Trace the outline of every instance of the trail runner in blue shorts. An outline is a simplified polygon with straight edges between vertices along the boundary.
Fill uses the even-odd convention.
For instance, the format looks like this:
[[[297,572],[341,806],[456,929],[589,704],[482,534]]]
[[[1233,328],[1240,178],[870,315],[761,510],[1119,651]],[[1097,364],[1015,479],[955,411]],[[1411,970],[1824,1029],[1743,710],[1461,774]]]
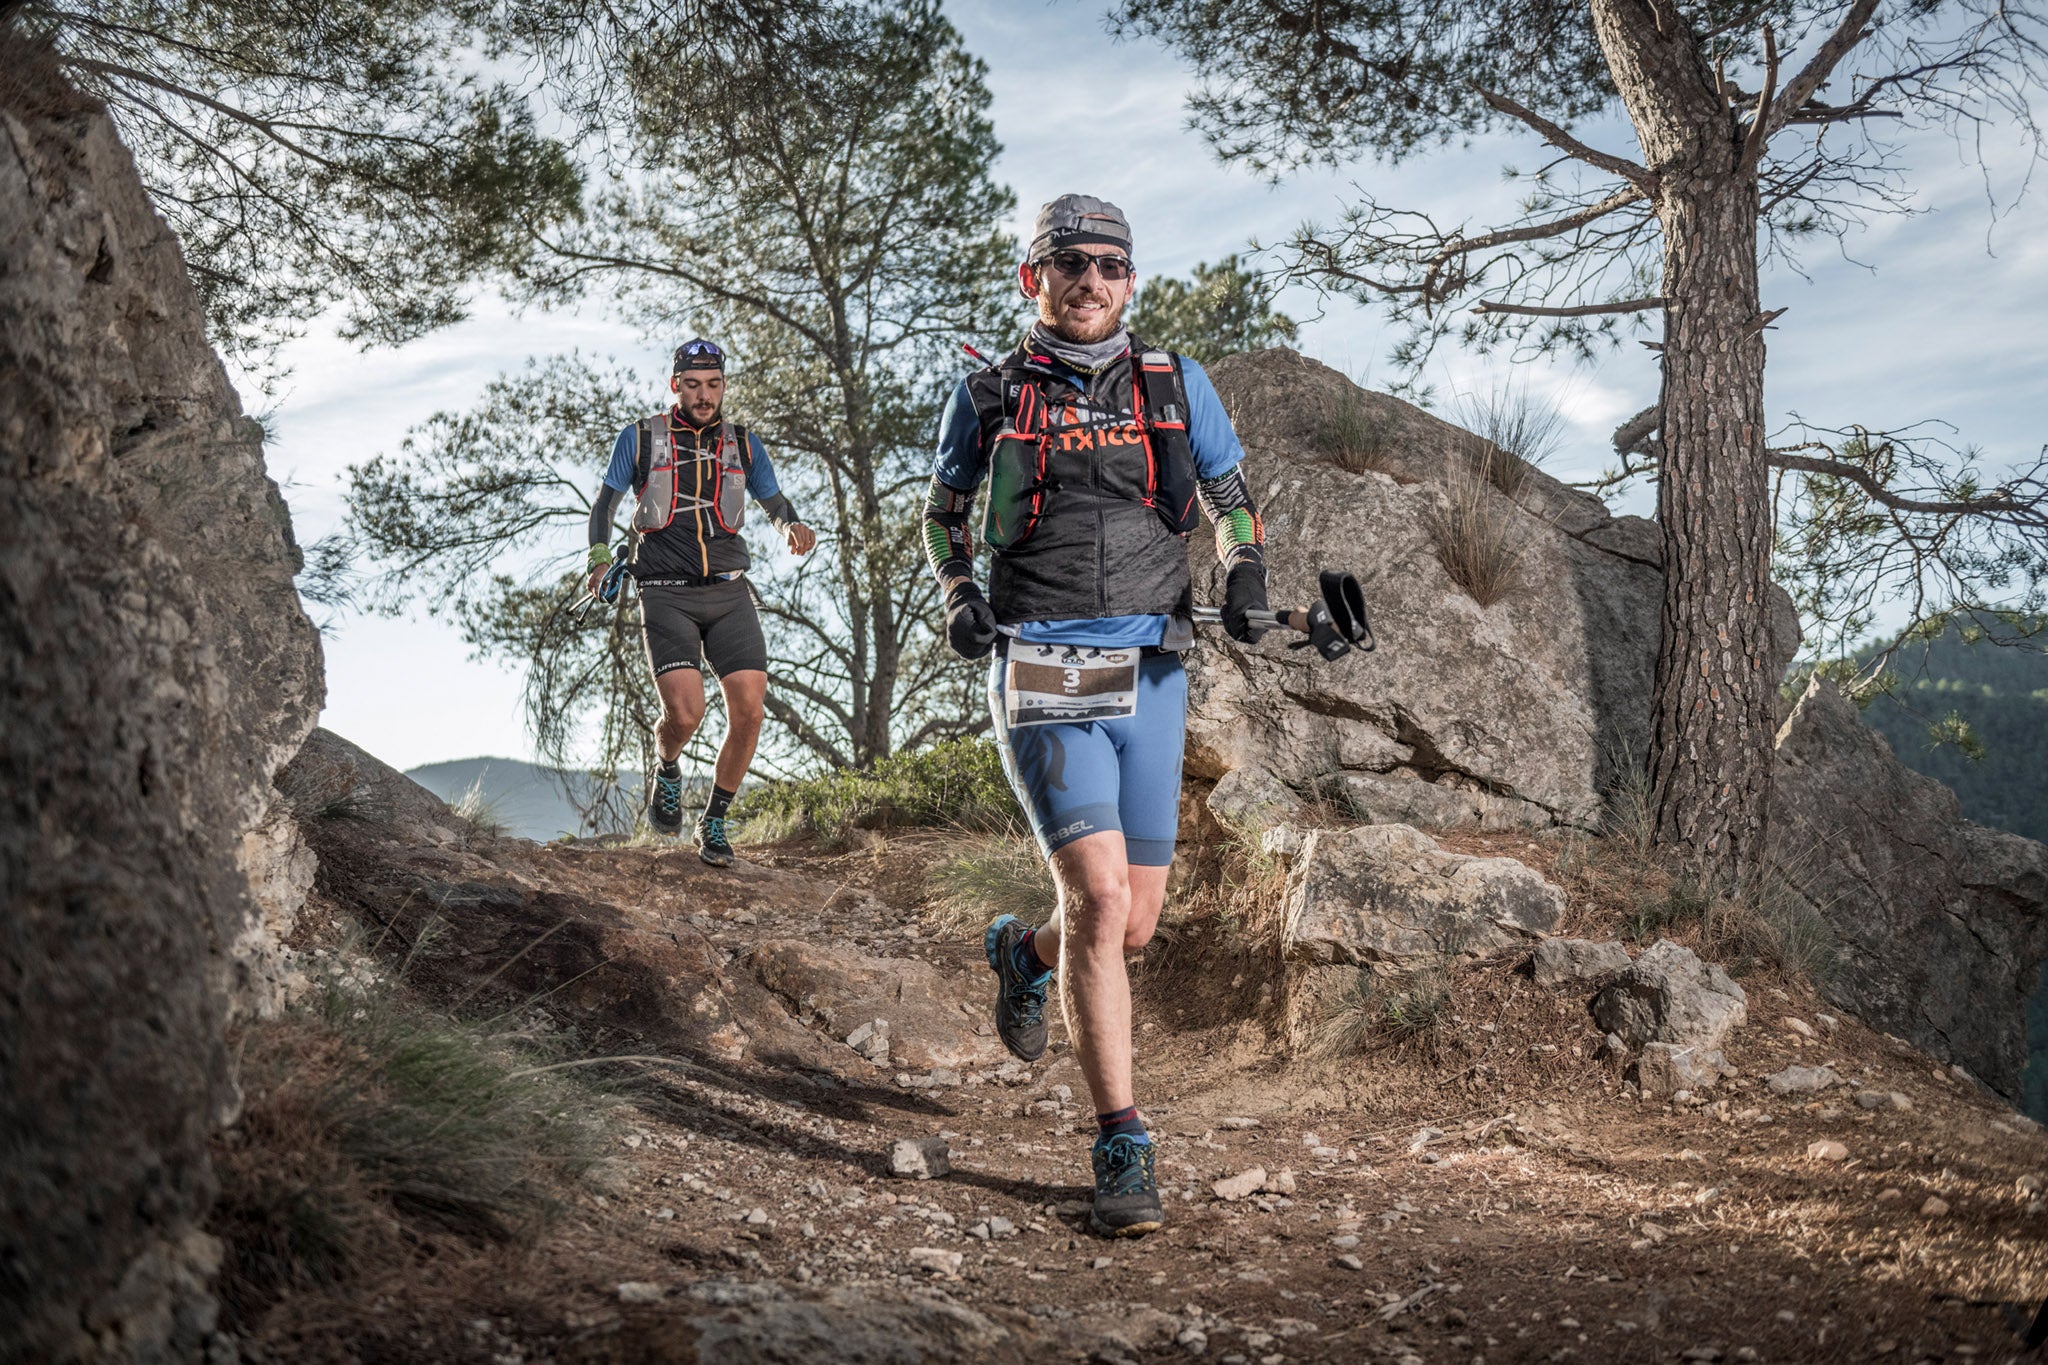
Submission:
[[[993,657],[988,694],[1006,769],[1058,884],[1059,909],[1036,930],[1007,915],[990,925],[985,948],[997,979],[996,1030],[1014,1055],[1034,1061],[1046,1048],[1045,995],[1057,970],[1065,1019],[1098,1115],[1092,1227],[1106,1236],[1139,1236],[1162,1225],[1153,1142],[1134,1104],[1129,984],[1124,959],[1153,936],[1175,846],[1187,686],[1179,655],[1193,643],[1191,585],[1185,541],[1203,509],[1214,524],[1227,578],[1224,628],[1246,644],[1259,638],[1246,613],[1267,608],[1262,525],[1238,466],[1243,452],[1211,383],[1196,362],[1148,347],[1121,324],[1135,281],[1128,221],[1112,203],[1066,194],[1042,208],[1018,284],[1040,315],[1015,352],[966,378],[944,408],[925,526],[928,557],[946,595],[948,643],[965,658]],[[992,553],[986,597],[974,576],[973,508],[986,483],[982,536]]]

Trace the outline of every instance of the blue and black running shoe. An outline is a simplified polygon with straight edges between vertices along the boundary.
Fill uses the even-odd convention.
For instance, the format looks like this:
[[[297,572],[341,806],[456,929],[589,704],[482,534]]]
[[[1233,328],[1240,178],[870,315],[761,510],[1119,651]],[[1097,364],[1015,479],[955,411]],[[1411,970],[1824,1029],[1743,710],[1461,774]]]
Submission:
[[[715,867],[730,867],[735,861],[735,855],[727,834],[727,820],[724,816],[700,816],[696,823],[696,833],[701,861]]]
[[[662,776],[657,770],[647,810],[649,823],[657,832],[673,836],[680,832],[682,825],[682,780],[679,772],[675,777]]]
[[[1090,1215],[1091,1230],[1108,1237],[1138,1237],[1164,1225],[1155,1172],[1155,1149],[1148,1137],[1118,1134],[1098,1138],[1093,1149],[1094,1197]]]
[[[1048,1035],[1045,1013],[1051,971],[1032,978],[1018,961],[1018,945],[1030,927],[1016,916],[1004,914],[991,924],[985,934],[985,951],[990,968],[998,978],[996,1001],[996,1032],[1010,1053],[1027,1062],[1039,1060],[1046,1048]]]

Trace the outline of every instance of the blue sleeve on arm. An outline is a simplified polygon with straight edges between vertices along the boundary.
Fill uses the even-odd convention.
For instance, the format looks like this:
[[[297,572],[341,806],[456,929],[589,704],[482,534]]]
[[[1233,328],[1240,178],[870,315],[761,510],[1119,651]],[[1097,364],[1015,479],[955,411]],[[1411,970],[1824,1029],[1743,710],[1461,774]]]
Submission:
[[[980,485],[986,470],[979,417],[975,412],[967,384],[964,380],[957,387],[949,399],[940,419],[934,473],[939,482],[957,490],[972,491]]]
[[[1189,404],[1189,435],[1199,478],[1210,479],[1222,476],[1242,461],[1244,452],[1218,395],[1202,367],[1195,360],[1183,358],[1183,380]]]
[[[779,484],[765,446],[758,436],[749,432],[747,438],[749,445],[749,467],[747,482],[749,494],[757,500],[769,498],[779,492]]]
[[[621,492],[630,491],[637,462],[637,448],[636,425],[629,425],[620,434],[615,443],[611,458],[603,480],[605,486]]]

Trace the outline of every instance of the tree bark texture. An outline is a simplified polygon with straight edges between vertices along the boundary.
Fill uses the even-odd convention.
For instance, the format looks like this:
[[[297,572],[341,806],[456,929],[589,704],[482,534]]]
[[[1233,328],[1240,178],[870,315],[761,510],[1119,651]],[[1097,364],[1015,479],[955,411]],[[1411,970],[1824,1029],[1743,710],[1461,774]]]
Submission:
[[[1743,129],[1719,89],[1696,36],[1668,0],[1594,0],[1595,25],[1656,184],[1654,201],[1663,233],[1665,317],[1662,384],[1659,513],[1666,555],[1661,639],[1654,689],[1650,770],[1656,841],[1689,854],[1721,886],[1749,882],[1761,867],[1769,801],[1776,678],[1770,675],[1768,571],[1772,537],[1763,411],[1764,363],[1757,261],[1759,194],[1756,173],[1743,162]]]

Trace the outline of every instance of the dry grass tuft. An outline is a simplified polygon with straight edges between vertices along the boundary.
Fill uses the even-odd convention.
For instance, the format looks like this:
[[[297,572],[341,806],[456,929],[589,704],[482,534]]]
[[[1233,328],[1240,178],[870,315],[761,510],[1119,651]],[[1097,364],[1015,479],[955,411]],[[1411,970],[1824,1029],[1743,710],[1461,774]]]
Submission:
[[[1836,970],[1835,936],[1819,906],[1801,888],[1815,884],[1813,851],[1783,859],[1765,870],[1754,886],[1717,886],[1697,868],[1656,845],[1652,785],[1638,762],[1620,762],[1608,791],[1599,835],[1568,830],[1549,842],[1548,867],[1533,863],[1566,889],[1572,910],[1557,930],[1575,937],[1618,936],[1645,945],[1663,936],[1684,943],[1741,975],[1761,969],[1795,988],[1819,985]],[[1509,847],[1507,855],[1531,859]]]
[[[1474,453],[1471,459],[1452,459],[1439,495],[1432,500],[1424,517],[1440,562],[1451,578],[1481,607],[1491,606],[1514,591],[1523,581],[1523,565],[1532,541],[1528,517],[1500,488],[1512,457],[1489,446]]]
[[[431,1255],[438,1240],[474,1246],[525,1240],[553,1216],[561,1194],[597,1166],[603,1139],[591,1091],[523,1063],[501,1038],[401,1002],[395,985],[362,970],[332,974],[282,1018],[250,1024],[239,1039],[246,1105],[240,1122],[220,1137],[213,1157],[221,1188],[208,1226],[227,1248],[220,1289],[232,1323],[245,1326],[288,1293],[326,1290],[387,1273]]]
[[[1553,452],[1563,430],[1562,414],[1554,407],[1537,401],[1525,391],[1502,386],[1485,395],[1461,399],[1457,418],[1467,430],[1448,455],[1441,501],[1432,505],[1427,522],[1445,571],[1483,608],[1512,593],[1524,581],[1524,560],[1533,541],[1530,514],[1518,505],[1531,472]]]
[[[481,773],[450,807],[453,814],[470,825],[477,834],[487,839],[504,838],[508,828],[498,803],[483,793],[483,778]]]
[[[963,840],[926,870],[927,897],[921,915],[924,928],[935,937],[978,941],[991,920],[1002,914],[1014,914],[1032,924],[1043,924],[1057,907],[1057,893],[1049,870],[1031,840],[1000,836],[978,836]]]
[[[1390,1048],[1416,1052],[1433,1061],[1444,1049],[1453,1013],[1449,968],[1447,964],[1389,979],[1362,968],[1351,986],[1331,998],[1315,1031],[1314,1049],[1326,1057],[1350,1057]]]
[[[1536,400],[1528,391],[1503,384],[1482,395],[1466,395],[1457,403],[1457,422],[1475,438],[1466,456],[1477,464],[1484,455],[1488,480],[1511,499],[1519,495],[1531,470],[1542,465],[1556,451],[1564,432],[1563,414],[1556,406]]]
[[[1374,410],[1359,392],[1347,385],[1334,399],[1326,399],[1322,427],[1327,452],[1337,466],[1353,474],[1371,471],[1391,472],[1390,457],[1395,426],[1391,418]]]

